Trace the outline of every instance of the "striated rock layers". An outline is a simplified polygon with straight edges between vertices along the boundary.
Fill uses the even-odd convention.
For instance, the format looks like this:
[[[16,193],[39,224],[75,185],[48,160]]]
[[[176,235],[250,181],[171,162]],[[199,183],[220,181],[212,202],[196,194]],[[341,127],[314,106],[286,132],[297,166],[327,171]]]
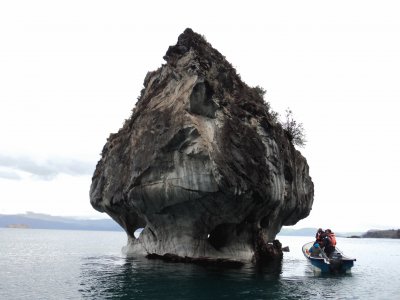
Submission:
[[[111,134],[105,145],[93,176],[90,192],[91,204],[96,210],[107,213],[124,228],[128,236],[127,252],[136,255],[154,254],[159,255],[169,254],[191,258],[208,257],[219,259],[233,259],[247,261],[258,259],[258,249],[268,248],[283,225],[292,225],[309,214],[313,200],[313,185],[306,160],[292,145],[286,132],[269,115],[267,106],[257,91],[243,83],[231,64],[201,36],[187,28],[179,37],[176,45],[169,48],[164,58],[167,62],[157,70],[146,75],[142,92],[131,117],[116,134]],[[137,240],[133,233],[139,228],[145,228]]]

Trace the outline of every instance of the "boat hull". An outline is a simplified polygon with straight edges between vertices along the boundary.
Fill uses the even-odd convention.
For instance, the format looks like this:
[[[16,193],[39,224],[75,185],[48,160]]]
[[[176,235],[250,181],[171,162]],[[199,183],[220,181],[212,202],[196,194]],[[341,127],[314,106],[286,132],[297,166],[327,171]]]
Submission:
[[[309,251],[314,242],[311,242],[304,245],[302,249],[304,255],[311,264],[312,268],[313,268],[314,272],[329,273],[339,274],[351,272],[351,268],[354,266],[354,262],[356,259],[345,256],[340,250],[336,248],[335,252],[328,258],[325,253],[321,253],[319,256],[313,257]]]

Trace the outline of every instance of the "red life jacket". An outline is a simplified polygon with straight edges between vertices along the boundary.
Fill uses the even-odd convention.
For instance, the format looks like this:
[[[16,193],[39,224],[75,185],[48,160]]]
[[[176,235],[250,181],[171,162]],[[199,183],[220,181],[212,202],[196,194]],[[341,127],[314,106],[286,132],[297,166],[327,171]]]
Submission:
[[[329,235],[328,233],[328,236],[332,245],[332,246],[336,246],[336,238],[334,233],[330,233]]]

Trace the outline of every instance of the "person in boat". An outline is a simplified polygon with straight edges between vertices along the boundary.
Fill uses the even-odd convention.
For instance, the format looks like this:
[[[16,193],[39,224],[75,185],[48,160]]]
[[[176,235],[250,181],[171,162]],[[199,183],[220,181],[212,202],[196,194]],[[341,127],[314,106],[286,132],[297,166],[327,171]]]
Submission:
[[[323,244],[323,238],[325,234],[324,230],[321,228],[319,228],[316,234],[315,239],[316,237],[316,242],[319,243],[320,246],[324,245]]]
[[[318,242],[315,242],[311,248],[309,250],[310,256],[314,257],[318,257],[319,256],[321,252],[321,248]]]
[[[336,243],[336,239],[335,235],[330,229],[326,229],[324,233],[323,242],[323,249],[327,256],[330,257],[330,256],[335,250]]]
[[[326,228],[325,233],[329,238],[331,243],[335,248],[337,242],[336,241],[336,237],[334,233],[329,229],[327,229]]]

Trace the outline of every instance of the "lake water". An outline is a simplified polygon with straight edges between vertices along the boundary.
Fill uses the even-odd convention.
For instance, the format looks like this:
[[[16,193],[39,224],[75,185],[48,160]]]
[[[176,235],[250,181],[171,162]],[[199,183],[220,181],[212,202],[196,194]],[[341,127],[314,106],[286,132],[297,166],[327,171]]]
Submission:
[[[121,254],[121,248],[126,244],[126,235],[121,232],[100,232],[16,229],[0,229],[0,299],[175,299],[367,299],[400,299],[400,240],[378,239],[352,239],[338,238],[338,246],[344,253],[357,259],[350,275],[314,275],[308,263],[301,253],[301,246],[310,240],[310,237],[297,237],[279,236],[283,246],[289,246],[291,252],[285,254],[281,265],[259,269],[249,265],[239,269],[226,269],[185,264],[168,263],[154,260],[127,258]]]

